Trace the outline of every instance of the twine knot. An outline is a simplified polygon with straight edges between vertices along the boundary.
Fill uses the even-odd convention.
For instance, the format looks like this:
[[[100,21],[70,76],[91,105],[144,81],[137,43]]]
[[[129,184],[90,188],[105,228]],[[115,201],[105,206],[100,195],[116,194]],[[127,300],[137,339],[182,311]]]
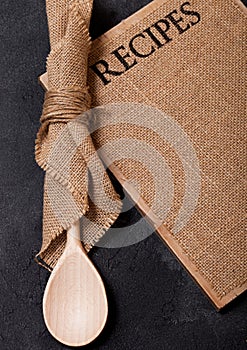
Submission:
[[[39,131],[39,135],[41,138],[47,133],[49,125],[53,123],[67,123],[77,117],[90,108],[91,99],[88,92],[88,88],[80,89],[82,88],[69,88],[57,90],[50,90],[46,92],[45,97],[42,115],[40,119],[41,127]]]

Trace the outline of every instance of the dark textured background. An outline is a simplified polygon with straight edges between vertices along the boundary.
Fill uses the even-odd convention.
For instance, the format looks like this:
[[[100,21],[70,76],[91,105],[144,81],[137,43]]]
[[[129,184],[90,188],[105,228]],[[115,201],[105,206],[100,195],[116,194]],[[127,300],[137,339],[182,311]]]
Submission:
[[[45,4],[45,0],[0,0],[0,114],[1,118],[0,137],[1,152],[0,195],[0,301],[0,350],[48,350],[69,349],[53,339],[47,331],[42,318],[42,297],[49,273],[35,264],[33,260],[41,245],[42,195],[43,173],[34,162],[34,140],[38,128],[43,99],[43,91],[37,83],[37,77],[45,71],[45,62],[49,49]],[[157,237],[154,234],[143,242],[127,248],[117,249],[93,249],[90,255],[102,275],[105,282],[109,301],[109,317],[105,330],[99,338],[84,349],[121,350],[135,349],[140,350],[191,350],[198,349],[223,350],[246,349],[247,329],[247,304],[246,295],[240,297],[219,314],[198,287]],[[96,37],[150,1],[146,0],[95,0],[95,4],[91,28],[92,36]]]

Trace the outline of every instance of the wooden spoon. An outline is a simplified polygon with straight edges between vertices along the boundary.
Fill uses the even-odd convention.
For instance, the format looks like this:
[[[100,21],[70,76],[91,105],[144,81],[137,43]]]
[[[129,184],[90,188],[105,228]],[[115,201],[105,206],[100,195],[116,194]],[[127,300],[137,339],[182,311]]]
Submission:
[[[45,290],[43,301],[43,312],[46,325],[49,331],[57,340],[66,345],[71,346],[82,346],[87,344],[94,340],[100,333],[104,327],[107,317],[108,311],[108,307],[105,289],[101,277],[92,263],[89,259],[80,241],[80,232],[79,221],[67,232],[67,242],[64,252],[59,260],[50,277]]]

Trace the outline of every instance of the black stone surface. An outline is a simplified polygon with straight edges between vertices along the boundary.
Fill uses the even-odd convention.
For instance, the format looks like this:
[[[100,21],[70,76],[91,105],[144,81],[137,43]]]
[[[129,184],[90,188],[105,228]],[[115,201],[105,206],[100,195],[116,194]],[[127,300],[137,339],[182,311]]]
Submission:
[[[45,0],[1,0],[0,5],[0,112],[1,119],[0,136],[0,260],[0,350],[47,350],[70,349],[53,339],[46,329],[42,316],[42,299],[49,273],[37,266],[33,259],[41,245],[42,198],[43,174],[34,161],[34,142],[42,109],[43,95],[42,89],[37,83],[37,77],[45,71],[45,62],[49,49],[47,25],[45,10]],[[128,248],[116,249],[104,249],[96,248],[89,254],[101,273],[105,282],[109,301],[109,317],[105,330],[99,338],[84,349],[117,350],[207,350],[246,350],[247,328],[247,295],[243,295],[221,312],[217,312],[198,287],[154,233],[146,240]],[[149,2],[148,0],[95,0],[91,31],[94,38]]]

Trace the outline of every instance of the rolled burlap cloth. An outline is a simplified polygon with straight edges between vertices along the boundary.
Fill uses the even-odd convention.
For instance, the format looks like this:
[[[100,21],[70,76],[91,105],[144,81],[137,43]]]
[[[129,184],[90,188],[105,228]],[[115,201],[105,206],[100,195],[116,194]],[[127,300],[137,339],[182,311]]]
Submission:
[[[64,249],[66,242],[66,230],[76,221],[84,216],[84,225],[81,237],[84,246],[87,251],[96,243],[117,218],[121,210],[121,203],[102,164],[95,151],[90,134],[90,113],[80,118],[80,122],[76,122],[77,118],[90,108],[90,97],[87,84],[88,55],[90,48],[91,41],[89,33],[89,26],[93,0],[47,0],[46,4],[50,36],[51,51],[47,60],[47,68],[49,84],[45,97],[40,129],[37,135],[35,152],[36,160],[40,167],[46,171],[44,186],[43,231],[43,241],[41,250],[37,256],[37,261],[45,267],[51,270],[56,264]],[[98,182],[99,173],[101,178]]]

